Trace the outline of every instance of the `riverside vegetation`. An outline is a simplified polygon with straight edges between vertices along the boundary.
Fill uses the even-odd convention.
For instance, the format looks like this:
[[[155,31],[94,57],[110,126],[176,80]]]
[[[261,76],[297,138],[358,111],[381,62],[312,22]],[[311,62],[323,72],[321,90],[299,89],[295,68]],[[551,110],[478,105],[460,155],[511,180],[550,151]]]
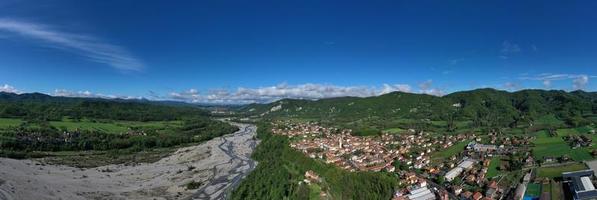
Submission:
[[[22,94],[0,93],[0,156],[14,158],[49,157],[49,160],[60,161],[89,160],[99,158],[108,160],[110,162],[96,162],[96,164],[84,165],[85,162],[74,162],[73,165],[90,167],[102,164],[124,162],[132,158],[143,160],[135,155],[155,160],[161,156],[146,152],[152,152],[164,155],[172,150],[176,146],[205,141],[237,130],[237,128],[226,123],[210,119],[207,112],[195,106],[188,105],[176,106],[143,101],[92,99],[80,98],[54,97],[41,94]]]

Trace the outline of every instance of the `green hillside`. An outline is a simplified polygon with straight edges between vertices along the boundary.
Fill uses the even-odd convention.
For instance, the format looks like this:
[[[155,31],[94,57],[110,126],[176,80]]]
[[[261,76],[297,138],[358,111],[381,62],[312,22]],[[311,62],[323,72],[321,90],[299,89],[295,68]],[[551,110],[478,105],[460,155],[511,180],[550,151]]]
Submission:
[[[378,96],[362,98],[352,97],[334,98],[318,100],[299,100],[285,99],[267,104],[252,104],[239,109],[250,116],[273,118],[295,118],[316,119],[333,122],[335,124],[348,124],[360,121],[385,121],[386,124],[405,119],[414,120],[437,121],[431,125],[455,126],[461,122],[470,121],[473,127],[506,127],[515,128],[521,126],[557,125],[559,123],[541,123],[547,120],[566,122],[565,125],[578,126],[595,122],[595,116],[597,112],[597,93],[579,91],[569,92],[553,90],[525,90],[514,92],[509,92],[492,89],[479,89],[468,91],[458,92],[440,97],[422,94],[395,92]]]
[[[0,117],[5,118],[23,118],[41,120],[57,121],[61,120],[65,117],[69,117],[76,120],[87,118],[138,121],[152,121],[175,120],[201,115],[206,116],[207,112],[199,108],[187,104],[171,105],[167,103],[152,102],[145,100],[102,99],[98,98],[87,98],[57,97],[39,93],[31,93],[19,94],[0,92]]]
[[[57,97],[36,93],[24,94],[4,93],[0,92],[0,157],[9,157],[18,158],[60,155],[64,152],[91,151],[93,156],[110,154],[110,159],[150,150],[172,148],[176,146],[205,141],[226,134],[234,132],[237,128],[227,123],[211,119],[208,112],[196,106],[191,105],[154,102],[139,100]],[[85,159],[75,165],[85,164]],[[86,160],[94,160],[94,156]]]

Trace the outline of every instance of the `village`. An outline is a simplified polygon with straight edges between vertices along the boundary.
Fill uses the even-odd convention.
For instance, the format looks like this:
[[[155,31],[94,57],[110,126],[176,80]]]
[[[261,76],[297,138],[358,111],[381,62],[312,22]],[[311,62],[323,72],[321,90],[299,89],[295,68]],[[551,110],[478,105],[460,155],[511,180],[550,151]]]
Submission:
[[[533,169],[538,165],[538,161],[533,158],[529,146],[534,138],[530,136],[498,136],[494,132],[481,136],[470,133],[442,135],[410,129],[398,134],[383,132],[378,136],[355,136],[350,129],[327,128],[312,122],[299,123],[283,122],[277,122],[272,131],[275,134],[289,137],[291,142],[290,146],[310,157],[349,171],[366,171],[395,173],[399,177],[400,185],[396,190],[393,199],[398,200],[459,199],[487,200],[492,199],[523,199],[527,185],[533,178]],[[315,172],[309,171],[305,175],[305,181],[309,183],[318,181],[315,177],[319,178]],[[490,167],[504,170],[499,175]],[[450,149],[456,149],[453,154],[443,155]],[[507,162],[499,160],[504,157],[509,158]],[[442,152],[443,156],[437,156],[438,152]]]

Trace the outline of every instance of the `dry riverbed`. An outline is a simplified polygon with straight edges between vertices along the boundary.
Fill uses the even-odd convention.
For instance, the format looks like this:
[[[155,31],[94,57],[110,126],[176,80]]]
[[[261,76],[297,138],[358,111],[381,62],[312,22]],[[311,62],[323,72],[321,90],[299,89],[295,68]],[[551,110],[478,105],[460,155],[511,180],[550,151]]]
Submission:
[[[254,140],[256,126],[241,124],[233,124],[239,126],[240,130],[236,133],[216,138],[196,146],[181,148],[174,153],[154,163],[146,163],[133,166],[117,165],[109,165],[95,168],[83,169],[59,165],[48,165],[32,160],[19,160],[4,158],[0,158],[0,199],[4,200],[21,199],[66,199],[70,200],[81,199],[222,199],[245,176],[255,167],[255,162],[250,159],[250,155],[258,142]],[[200,183],[197,189],[188,189],[187,184],[192,182]]]

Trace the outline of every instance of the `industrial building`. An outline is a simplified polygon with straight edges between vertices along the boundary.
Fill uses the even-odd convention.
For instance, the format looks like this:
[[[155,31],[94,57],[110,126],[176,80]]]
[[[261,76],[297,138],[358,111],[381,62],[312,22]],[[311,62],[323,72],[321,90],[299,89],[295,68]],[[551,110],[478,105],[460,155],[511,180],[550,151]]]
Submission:
[[[444,175],[445,179],[445,180],[450,181],[457,177],[464,171],[471,168],[476,161],[471,159],[465,159],[457,166],[449,171]]]
[[[565,185],[567,185],[570,192],[574,200],[590,200],[597,199],[597,191],[593,183],[594,177],[594,170],[580,170],[582,171],[565,172],[561,174],[564,180]]]

